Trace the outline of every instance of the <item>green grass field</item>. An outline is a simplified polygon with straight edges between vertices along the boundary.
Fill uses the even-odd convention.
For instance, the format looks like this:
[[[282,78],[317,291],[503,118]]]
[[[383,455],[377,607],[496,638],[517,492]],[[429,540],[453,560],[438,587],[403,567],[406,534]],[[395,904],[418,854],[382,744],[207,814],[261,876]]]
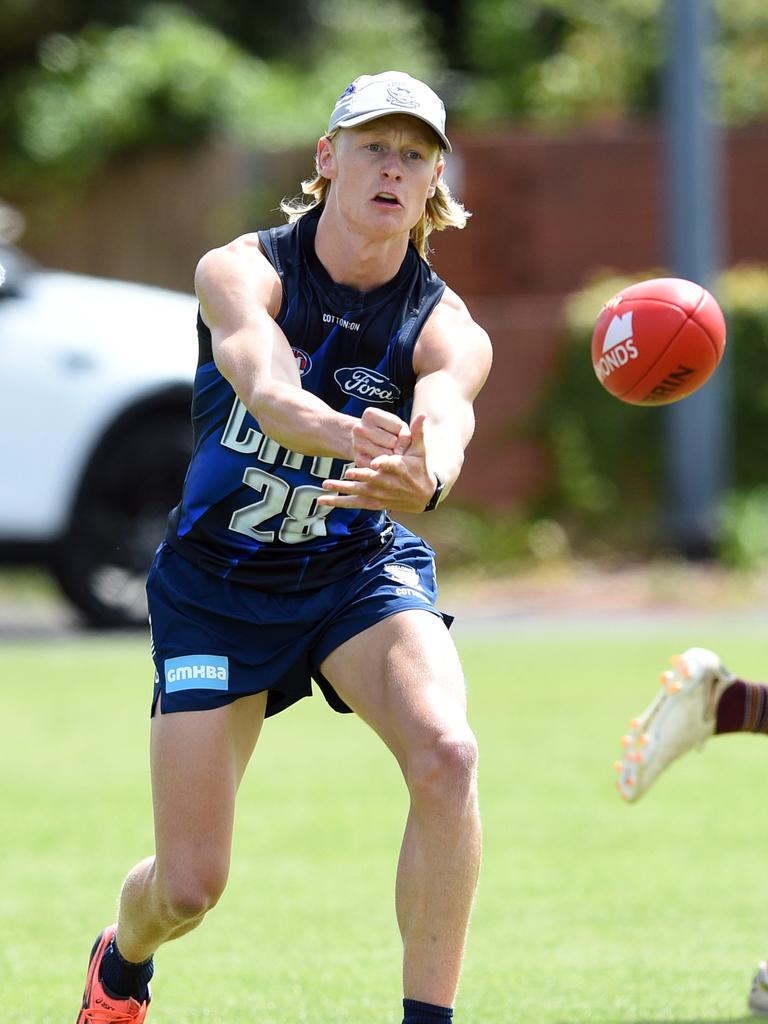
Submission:
[[[768,646],[757,620],[713,619],[705,631],[667,624],[537,625],[456,634],[470,683],[471,718],[481,743],[481,791],[486,834],[485,859],[457,1011],[457,1024],[639,1024],[643,1022],[730,1024],[744,1019],[746,991],[757,960],[768,955],[768,825],[761,811],[768,768],[768,745],[763,737],[723,737],[678,764],[638,806],[625,806],[614,790],[612,766],[627,719],[649,700],[667,654],[693,643],[712,645],[745,676],[768,677]],[[393,761],[360,721],[331,713],[319,697],[268,723],[242,788],[233,868],[228,893],[200,930],[159,952],[152,1024],[399,1024],[399,942],[391,903],[396,855],[404,812],[404,792]],[[151,850],[150,802],[146,767],[150,666],[143,639],[80,639],[5,643],[0,658],[3,689],[0,826],[0,983],[3,1024],[48,1024],[74,1020],[90,944],[97,931],[113,917],[118,887],[127,868]]]

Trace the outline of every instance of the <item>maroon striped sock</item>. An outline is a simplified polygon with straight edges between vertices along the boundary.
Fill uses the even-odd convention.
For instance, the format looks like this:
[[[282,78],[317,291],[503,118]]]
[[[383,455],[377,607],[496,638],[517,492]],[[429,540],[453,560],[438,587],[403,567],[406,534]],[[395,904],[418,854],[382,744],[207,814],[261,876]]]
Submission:
[[[717,705],[715,733],[744,732],[768,733],[768,685],[747,683],[741,680],[736,680],[724,690]]]

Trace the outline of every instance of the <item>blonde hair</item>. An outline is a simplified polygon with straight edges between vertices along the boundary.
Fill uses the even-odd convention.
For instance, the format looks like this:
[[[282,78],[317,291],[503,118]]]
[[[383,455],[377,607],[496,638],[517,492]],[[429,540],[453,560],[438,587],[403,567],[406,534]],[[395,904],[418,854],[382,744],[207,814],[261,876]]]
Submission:
[[[434,195],[427,198],[424,212],[419,220],[410,231],[410,238],[422,258],[428,260],[430,250],[427,239],[433,230],[441,231],[451,227],[462,229],[471,215],[458,200],[453,197],[447,185],[441,179],[436,186]],[[281,201],[280,208],[290,223],[297,221],[305,214],[323,204],[326,198],[330,184],[329,180],[322,175],[315,157],[315,175],[301,182],[301,195]],[[325,137],[331,141],[341,129],[336,128]]]

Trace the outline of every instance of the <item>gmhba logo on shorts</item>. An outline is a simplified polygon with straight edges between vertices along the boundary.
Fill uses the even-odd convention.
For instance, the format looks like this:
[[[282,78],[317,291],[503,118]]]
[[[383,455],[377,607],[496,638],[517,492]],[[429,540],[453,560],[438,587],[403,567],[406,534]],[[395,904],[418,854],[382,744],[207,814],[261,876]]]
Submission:
[[[179,657],[168,659],[164,662],[165,688],[168,693],[194,689],[228,690],[228,657],[205,654]]]

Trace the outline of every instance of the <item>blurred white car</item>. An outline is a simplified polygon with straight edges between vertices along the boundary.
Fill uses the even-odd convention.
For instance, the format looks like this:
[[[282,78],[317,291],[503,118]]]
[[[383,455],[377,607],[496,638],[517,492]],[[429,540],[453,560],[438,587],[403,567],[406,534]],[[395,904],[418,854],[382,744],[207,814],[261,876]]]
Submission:
[[[146,621],[145,578],[155,548],[163,536],[168,512],[178,502],[191,446],[190,400],[197,356],[195,297],[152,287],[40,269],[12,248],[0,245],[0,518],[0,563],[42,565],[53,572],[68,597],[91,625],[114,627],[137,625]]]

